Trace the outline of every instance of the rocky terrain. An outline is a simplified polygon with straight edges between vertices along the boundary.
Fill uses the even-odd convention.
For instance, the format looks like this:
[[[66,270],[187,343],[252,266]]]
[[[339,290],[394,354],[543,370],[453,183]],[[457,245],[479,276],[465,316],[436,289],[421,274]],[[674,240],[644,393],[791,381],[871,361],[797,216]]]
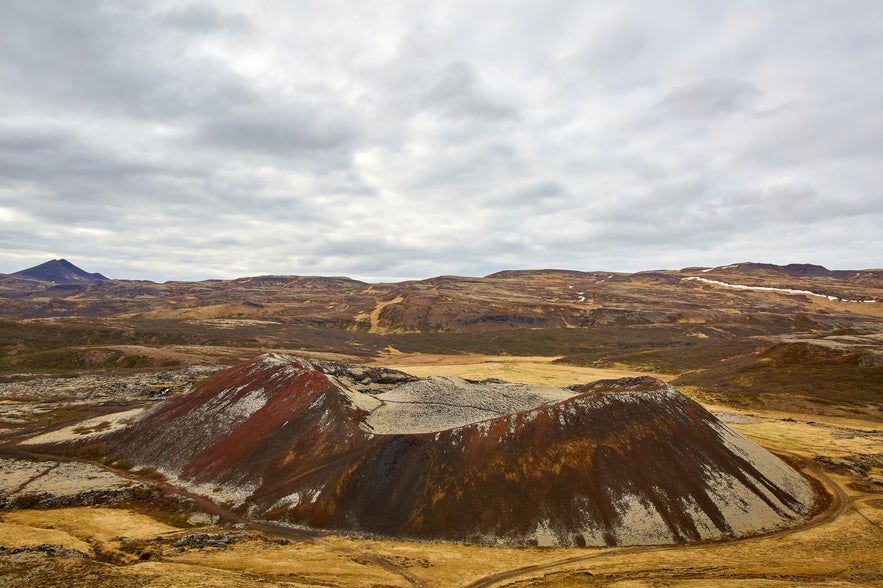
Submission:
[[[92,284],[57,284],[16,275],[0,277],[0,374],[58,374],[97,370],[146,369],[210,363],[230,365],[271,349],[330,354],[363,362],[394,352],[462,353],[554,356],[573,365],[626,368],[681,376],[676,385],[699,390],[714,402],[830,414],[860,414],[883,419],[879,384],[883,375],[883,270],[832,270],[807,264],[781,265],[743,263],[720,267],[640,272],[632,274],[553,270],[507,271],[480,278],[446,276],[392,284],[370,284],[345,278],[266,276],[227,280],[158,283],[126,280],[105,280]],[[817,385],[837,379],[838,386]]]
[[[26,445],[51,446],[53,451],[96,449],[140,467],[154,468],[174,483],[226,503],[249,518],[282,520],[318,528],[376,533],[388,536],[515,545],[587,546],[674,543],[754,534],[795,524],[811,511],[815,497],[809,483],[789,466],[729,428],[704,409],[663,382],[649,378],[610,380],[563,389],[498,381],[471,382],[456,378],[416,379],[400,372],[271,354],[216,374],[191,392],[163,402],[142,414],[105,415],[103,429],[91,424],[26,441]]]
[[[119,280],[73,283],[22,273],[0,276],[0,585],[292,585],[545,585],[667,581],[762,586],[802,583],[872,584],[883,580],[880,564],[883,475],[883,390],[883,272],[831,270],[817,266],[742,263],[719,267],[640,272],[510,271],[479,278],[447,276],[397,284],[368,284],[344,278],[269,276],[190,283]],[[238,387],[237,378],[278,370],[281,360],[251,374],[217,371],[270,350],[310,357],[307,375],[279,375],[272,385]],[[807,475],[819,500],[810,508],[783,462],[732,434],[745,434]],[[726,425],[658,381],[605,382],[581,389],[572,383],[651,372],[704,405]],[[583,545],[667,542],[672,545],[581,551],[503,549],[498,545]],[[197,446],[164,430],[158,416],[176,405],[181,412],[168,417],[209,435]],[[371,534],[466,539],[497,547],[369,539]],[[364,539],[304,534],[303,524],[369,533]],[[284,385],[295,380],[306,389],[326,381],[306,405]],[[438,536],[426,532],[436,511],[453,523]],[[157,435],[142,449],[130,433],[149,424]],[[749,541],[700,542],[704,539],[765,532]],[[301,427],[317,433],[290,437],[266,432]],[[414,482],[396,490],[386,478],[394,473]],[[573,501],[552,493],[598,489]],[[211,410],[231,418],[202,426]],[[189,399],[212,399],[201,415]],[[634,416],[630,427],[601,426]],[[390,510],[371,514],[392,495]],[[654,476],[663,481],[658,491],[646,483]],[[278,417],[297,413],[298,426]],[[535,384],[517,386],[495,378]]]

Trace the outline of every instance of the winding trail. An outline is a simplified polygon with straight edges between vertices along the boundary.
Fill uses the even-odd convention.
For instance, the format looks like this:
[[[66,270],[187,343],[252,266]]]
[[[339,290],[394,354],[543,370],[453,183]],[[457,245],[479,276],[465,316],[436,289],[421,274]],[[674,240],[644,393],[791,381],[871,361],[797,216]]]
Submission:
[[[249,528],[276,536],[295,539],[321,545],[325,548],[335,552],[343,554],[362,561],[367,561],[405,579],[414,587],[423,588],[429,588],[423,581],[409,573],[405,568],[391,560],[379,555],[355,548],[348,548],[325,541],[321,537],[331,533],[291,527],[267,521],[243,521]]]
[[[52,462],[52,465],[49,465],[46,469],[24,481],[15,489],[10,492],[10,494],[16,494],[21,492],[30,484],[36,480],[45,476],[50,472],[60,466],[60,462]]]

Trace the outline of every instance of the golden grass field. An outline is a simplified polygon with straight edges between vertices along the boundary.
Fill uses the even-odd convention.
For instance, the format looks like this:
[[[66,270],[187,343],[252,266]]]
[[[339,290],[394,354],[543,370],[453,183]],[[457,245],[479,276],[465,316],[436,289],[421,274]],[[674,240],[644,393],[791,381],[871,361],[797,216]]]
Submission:
[[[468,379],[479,380],[490,378],[498,378],[507,381],[558,386],[564,386],[604,379],[646,375],[651,375],[667,381],[673,377],[663,374],[642,372],[625,369],[605,369],[553,363],[554,358],[549,357],[472,355],[409,354],[391,353],[377,362],[386,367],[403,371],[419,377],[438,376],[457,376]]]
[[[684,586],[782,587],[789,586],[883,586],[883,486],[862,484],[850,473],[827,473],[813,462],[815,456],[841,457],[881,453],[883,438],[880,423],[832,417],[735,409],[719,406],[710,408],[730,416],[731,426],[769,449],[787,457],[827,488],[829,503],[809,523],[798,528],[743,540],[680,546],[573,549],[530,548],[510,549],[465,545],[378,540],[330,535],[311,539],[282,539],[257,530],[231,531],[240,541],[226,547],[179,548],[173,542],[186,534],[219,532],[219,528],[179,529],[128,509],[78,508],[12,511],[0,514],[0,546],[8,549],[51,544],[86,553],[89,557],[52,556],[33,561],[8,557],[0,561],[0,586],[292,586]],[[429,356],[390,354],[377,362],[418,375],[457,375],[472,379],[492,378],[561,385],[638,373],[563,366],[541,357]],[[876,470],[869,475],[883,480],[883,472]]]

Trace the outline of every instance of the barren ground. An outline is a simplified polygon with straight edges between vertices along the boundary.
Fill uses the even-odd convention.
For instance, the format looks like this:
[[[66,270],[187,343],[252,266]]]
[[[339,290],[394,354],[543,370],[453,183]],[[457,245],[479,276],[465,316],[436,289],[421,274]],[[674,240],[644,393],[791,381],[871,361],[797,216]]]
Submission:
[[[592,549],[505,549],[453,544],[421,543],[328,535],[315,536],[273,525],[255,525],[245,529],[200,524],[218,516],[174,516],[155,505],[120,502],[109,507],[24,508],[0,511],[0,586],[490,586],[787,586],[811,584],[830,586],[883,585],[883,472],[880,468],[883,428],[879,422],[718,406],[709,406],[740,432],[792,461],[826,488],[831,500],[807,526],[744,540],[683,546]],[[471,379],[498,378],[514,381],[559,385],[637,373],[551,364],[551,358],[471,356],[430,356],[394,354],[385,356],[380,363],[419,375],[458,375]],[[36,501],[40,492],[60,492],[62,488],[46,489],[48,477],[70,470],[72,479],[113,489],[130,487],[129,478],[142,482],[145,476],[119,469],[114,474],[96,466],[30,464],[9,459],[4,464],[0,495],[4,500],[17,493]],[[52,405],[48,398],[20,393],[3,405],[6,415],[1,441],[20,438],[24,427],[33,435],[97,414]],[[112,387],[104,389],[94,384],[78,400],[125,405],[102,409],[107,413],[128,409],[133,395]],[[133,387],[146,397],[166,382],[157,376],[149,381],[137,380]],[[185,377],[168,373],[166,381],[182,386]]]

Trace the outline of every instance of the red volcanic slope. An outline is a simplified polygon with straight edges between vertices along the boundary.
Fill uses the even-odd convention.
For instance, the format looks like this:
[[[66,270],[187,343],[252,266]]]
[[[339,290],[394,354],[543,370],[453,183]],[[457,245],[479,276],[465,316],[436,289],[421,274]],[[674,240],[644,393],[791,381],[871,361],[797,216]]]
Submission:
[[[780,460],[731,430],[701,407],[662,382],[649,378],[605,381],[574,388],[574,397],[458,427],[429,433],[374,434],[367,423],[368,413],[383,401],[383,393],[370,397],[358,388],[371,385],[376,393],[414,379],[400,372],[355,367],[270,354],[218,374],[187,395],[163,402],[130,428],[110,438],[115,452],[209,492],[220,486],[236,499],[237,507],[251,516],[284,520],[320,528],[362,531],[394,536],[510,544],[609,545],[682,542],[750,534],[791,524],[805,513],[813,497],[807,481]]]

